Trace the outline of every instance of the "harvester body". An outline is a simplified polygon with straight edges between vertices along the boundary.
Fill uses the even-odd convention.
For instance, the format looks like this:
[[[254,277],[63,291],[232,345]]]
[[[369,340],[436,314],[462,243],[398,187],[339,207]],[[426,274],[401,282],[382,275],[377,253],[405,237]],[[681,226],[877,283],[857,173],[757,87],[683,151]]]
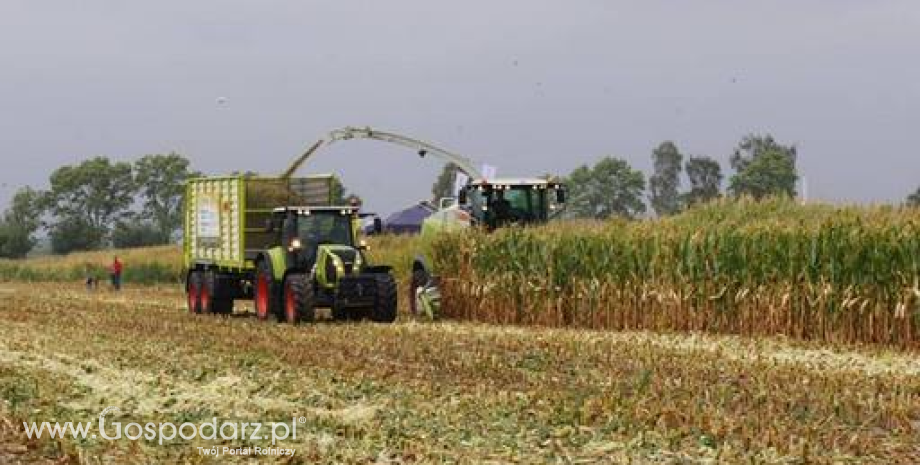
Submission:
[[[455,232],[475,226],[482,227],[488,230],[515,225],[521,226],[543,224],[562,212],[566,199],[566,191],[561,183],[544,179],[508,179],[474,180],[462,188],[457,199],[442,199],[441,208],[426,219],[422,226],[422,244],[429,244],[442,234]],[[410,287],[410,304],[412,312],[426,315],[430,318],[436,318],[440,307],[440,278],[432,260],[428,258],[429,254],[422,252],[414,259]]]

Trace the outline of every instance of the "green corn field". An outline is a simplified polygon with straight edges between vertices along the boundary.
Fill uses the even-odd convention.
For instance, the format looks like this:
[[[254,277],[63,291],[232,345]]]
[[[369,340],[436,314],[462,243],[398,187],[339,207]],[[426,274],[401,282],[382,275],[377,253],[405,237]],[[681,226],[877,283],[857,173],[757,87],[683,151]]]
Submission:
[[[443,313],[449,317],[505,324],[528,324],[608,329],[644,329],[660,331],[706,331],[756,335],[785,335],[798,338],[840,342],[864,342],[916,347],[920,337],[920,210],[894,207],[837,207],[825,205],[800,205],[786,199],[758,203],[747,201],[717,202],[672,218],[634,222],[558,223],[535,229],[512,228],[488,234],[483,232],[448,237],[434,244],[435,257],[445,272]]]

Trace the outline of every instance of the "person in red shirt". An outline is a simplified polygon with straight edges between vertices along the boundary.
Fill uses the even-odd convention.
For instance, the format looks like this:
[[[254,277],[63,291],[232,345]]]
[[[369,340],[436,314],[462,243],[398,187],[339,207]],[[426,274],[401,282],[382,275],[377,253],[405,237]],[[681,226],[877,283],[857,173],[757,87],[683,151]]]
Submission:
[[[121,287],[121,278],[123,266],[116,255],[110,268],[110,273],[112,288],[117,291],[119,291]]]

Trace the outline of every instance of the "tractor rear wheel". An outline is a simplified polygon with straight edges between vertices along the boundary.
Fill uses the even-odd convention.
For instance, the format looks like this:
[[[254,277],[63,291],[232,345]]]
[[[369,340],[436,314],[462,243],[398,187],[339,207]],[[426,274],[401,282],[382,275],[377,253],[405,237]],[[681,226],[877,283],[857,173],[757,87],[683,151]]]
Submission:
[[[264,321],[268,319],[272,316],[278,316],[278,308],[279,304],[274,291],[275,287],[271,270],[265,260],[258,263],[255,280],[254,303],[257,318]]]
[[[292,273],[286,277],[284,287],[284,312],[285,320],[289,323],[295,325],[302,321],[310,322],[314,320],[315,315],[314,310],[314,296],[312,283],[308,281],[306,275],[301,273]]]
[[[373,321],[378,322],[390,323],[396,320],[397,314],[397,286],[394,277],[390,274],[380,274],[375,277],[376,285],[376,302],[370,316]]]
[[[200,301],[202,284],[201,275],[199,271],[193,271],[188,274],[186,286],[187,290],[187,303],[189,314],[197,314],[201,313],[201,299]]]

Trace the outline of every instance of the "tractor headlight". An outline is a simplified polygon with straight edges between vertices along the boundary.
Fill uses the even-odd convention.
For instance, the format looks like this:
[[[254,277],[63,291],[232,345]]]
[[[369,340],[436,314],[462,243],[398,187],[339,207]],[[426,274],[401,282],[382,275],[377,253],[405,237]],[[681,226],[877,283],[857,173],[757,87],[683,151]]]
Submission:
[[[339,276],[340,275],[344,275],[345,268],[344,266],[344,262],[339,257],[335,256],[333,260],[334,266]]]
[[[301,249],[302,247],[302,243],[300,239],[298,238],[294,238],[291,242],[290,248],[293,250]]]

